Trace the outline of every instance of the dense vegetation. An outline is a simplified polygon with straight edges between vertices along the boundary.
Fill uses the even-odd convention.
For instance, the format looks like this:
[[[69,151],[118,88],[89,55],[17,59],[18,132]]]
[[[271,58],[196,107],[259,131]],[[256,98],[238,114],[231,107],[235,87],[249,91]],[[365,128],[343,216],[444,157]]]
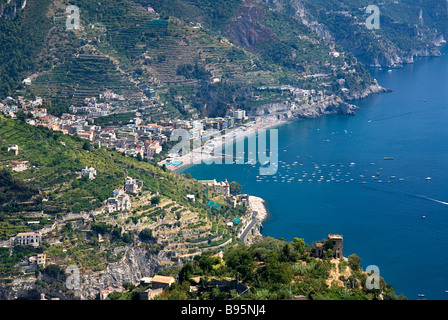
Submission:
[[[0,205],[10,201],[22,201],[27,200],[38,193],[37,188],[28,185],[22,181],[15,178],[12,175],[7,169],[2,168],[0,171]]]
[[[319,300],[369,300],[380,299],[380,295],[386,300],[407,299],[403,296],[397,296],[393,288],[380,277],[380,289],[367,289],[365,285],[367,276],[360,266],[361,259],[355,254],[343,259],[330,259],[331,253],[322,259],[308,257],[312,247],[305,244],[304,240],[296,237],[292,242],[268,237],[250,246],[239,245],[227,250],[221,258],[209,252],[195,258],[176,271],[171,268],[161,272],[163,274],[177,276],[178,283],[173,285],[155,299],[182,300],[187,299],[216,300],[231,299],[235,300],[248,299],[254,300],[277,299],[288,299],[298,297]],[[133,287],[122,293],[116,293],[108,299],[138,299],[138,293],[146,288]],[[340,274],[337,278],[328,283],[331,273]],[[190,291],[191,284],[197,286],[198,291]]]
[[[336,42],[352,53],[364,64],[372,65],[376,62],[388,65],[387,57],[396,54],[400,57],[410,57],[418,50],[428,49],[428,52],[436,52],[433,41],[442,35],[446,38],[448,34],[448,14],[445,1],[423,1],[413,0],[397,2],[390,2],[359,0],[346,1],[340,0],[320,1],[305,1],[306,7],[314,17],[328,29]],[[369,5],[378,5],[380,16],[380,28],[376,30],[366,30],[365,25],[357,22],[363,22],[371,15],[364,10]],[[422,12],[422,20],[418,19]],[[289,0],[283,2],[295,2]]]
[[[0,177],[5,184],[0,185],[1,209],[5,214],[0,222],[0,234],[7,239],[10,235],[28,228],[24,223],[16,220],[19,213],[34,212],[41,212],[55,216],[71,212],[89,211],[103,206],[105,200],[109,198],[113,190],[122,187],[127,176],[141,179],[143,183],[143,191],[153,193],[187,206],[211,216],[221,214],[225,217],[238,213],[238,209],[233,209],[221,198],[217,197],[222,205],[219,209],[212,209],[206,205],[208,198],[204,193],[204,187],[197,181],[167,170],[146,159],[137,159],[109,149],[91,146],[89,142],[74,136],[70,136],[42,127],[34,127],[21,121],[0,117],[0,165],[6,167],[12,161],[28,161],[28,169],[21,172],[14,172],[5,168],[0,173]],[[93,181],[79,175],[85,166],[93,166],[97,171],[97,176]],[[6,151],[9,144],[19,144],[19,155]],[[187,200],[186,194],[195,194],[196,202],[192,203]]]
[[[21,88],[21,82],[29,72],[38,68],[37,60],[36,58],[43,46],[43,39],[49,29],[49,19],[45,17],[49,5],[52,0],[43,0],[41,1],[30,1],[28,10],[18,13],[15,17],[9,18],[6,16],[0,19],[0,46],[1,50],[0,57],[0,97],[4,97],[17,89]]]
[[[330,93],[341,94],[336,78],[345,78],[347,88],[354,93],[373,83],[369,73],[347,52],[337,59],[331,59],[329,44],[303,24],[289,15],[292,11],[273,10],[273,4],[257,0],[252,7],[242,0],[222,1],[202,1],[178,0],[169,2],[154,0],[106,0],[99,3],[83,0],[70,2],[80,8],[82,30],[65,30],[64,0],[49,0],[37,10],[38,0],[29,0],[25,9],[9,19],[0,18],[0,28],[5,31],[3,41],[14,48],[0,57],[0,71],[3,81],[0,96],[12,95],[19,85],[22,94],[33,94],[43,97],[50,113],[61,114],[72,104],[79,105],[85,97],[92,97],[107,89],[126,95],[130,102],[137,105],[142,102],[138,94],[145,87],[157,88],[164,104],[161,109],[153,109],[151,118],[190,117],[192,112],[184,110],[185,105],[191,106],[196,114],[208,116],[222,116],[229,107],[250,109],[259,105],[287,98],[278,93],[253,97],[257,87],[289,84],[306,89],[325,90]],[[24,86],[19,82],[37,71],[38,75],[29,86]],[[329,74],[329,79],[304,78],[310,74]],[[341,30],[334,30],[337,35],[351,32],[352,22]],[[28,24],[38,25],[46,21],[45,28],[29,28]],[[52,24],[44,15],[47,9],[52,12]],[[309,7],[310,11],[318,17],[323,11]],[[338,29],[341,21],[325,21]],[[17,37],[21,31],[40,33]],[[220,85],[210,83],[214,78],[220,79]],[[154,8],[156,13],[146,11],[148,7]],[[346,72],[344,68],[349,68],[357,72]],[[16,66],[16,61],[27,66]],[[203,27],[193,27],[197,23]]]

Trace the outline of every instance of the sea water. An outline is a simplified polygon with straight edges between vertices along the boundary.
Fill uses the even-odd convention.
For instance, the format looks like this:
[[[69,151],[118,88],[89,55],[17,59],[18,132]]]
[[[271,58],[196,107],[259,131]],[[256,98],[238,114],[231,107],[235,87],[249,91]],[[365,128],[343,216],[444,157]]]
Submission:
[[[262,235],[291,240],[295,237],[304,238],[308,244],[324,239],[331,233],[344,235],[344,257],[354,253],[362,259],[361,266],[376,265],[387,283],[393,285],[397,294],[404,294],[410,299],[418,299],[421,293],[428,299],[448,299],[448,249],[448,131],[448,57],[445,53],[442,57],[417,59],[415,64],[408,65],[402,69],[370,71],[382,86],[391,89],[390,93],[377,94],[355,102],[360,108],[355,116],[328,115],[318,118],[291,122],[278,127],[279,145],[279,163],[277,175],[260,177],[258,165],[199,165],[182,170],[191,173],[194,178],[236,181],[243,186],[242,192],[265,198],[270,217],[263,223]]]

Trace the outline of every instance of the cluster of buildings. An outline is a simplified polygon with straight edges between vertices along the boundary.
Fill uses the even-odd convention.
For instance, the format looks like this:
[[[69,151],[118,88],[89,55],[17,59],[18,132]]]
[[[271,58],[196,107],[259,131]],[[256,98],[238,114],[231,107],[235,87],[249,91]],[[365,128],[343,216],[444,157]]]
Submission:
[[[143,181],[131,177],[127,177],[124,184],[124,189],[116,189],[112,192],[112,196],[106,201],[106,211],[109,213],[117,211],[123,211],[131,209],[132,203],[130,197],[127,193],[135,195],[139,194],[142,190],[143,185]]]
[[[88,97],[84,99],[83,106],[77,106],[73,105],[69,107],[69,113],[78,115],[83,118],[93,118],[110,115],[114,110],[115,108],[111,101],[123,101],[125,100],[123,95],[119,95],[110,90],[108,90],[98,95],[101,102],[95,97]]]
[[[60,131],[65,134],[76,135],[82,138],[98,144],[117,149],[117,151],[124,152],[129,155],[136,156],[139,154],[143,157],[152,158],[162,151],[162,144],[169,140],[168,138],[174,128],[171,123],[160,123],[144,125],[140,125],[142,121],[137,115],[132,124],[124,126],[111,126],[103,127],[96,125],[89,124],[87,120],[109,115],[114,111],[114,106],[109,102],[112,100],[124,100],[123,96],[118,95],[111,91],[107,91],[101,94],[99,98],[102,102],[98,102],[97,98],[93,97],[84,99],[84,106],[70,106],[69,113],[64,113],[58,117],[48,114],[46,109],[42,107],[42,99],[28,100],[21,96],[15,98],[9,97],[0,103],[0,112],[13,118],[21,111],[32,116],[27,118],[26,122],[31,125],[46,127],[55,131]]]
[[[200,180],[199,182],[208,187],[212,190],[223,195],[225,197],[229,197],[230,195],[230,183],[229,183],[226,178],[225,181],[221,181],[217,182],[216,179],[212,179],[214,180]]]
[[[42,99],[28,100],[21,96],[15,99],[10,96],[0,104],[0,111],[14,118],[18,111],[33,115],[26,120],[28,124],[43,126],[55,131],[60,131],[65,134],[76,135],[93,143],[115,149],[128,155],[132,156],[152,159],[163,151],[163,144],[168,142],[174,130],[183,129],[188,131],[191,139],[204,139],[207,130],[220,130],[231,129],[237,124],[248,119],[245,109],[229,110],[225,117],[203,119],[159,121],[154,123],[144,123],[139,112],[130,124],[120,126],[116,125],[100,126],[88,121],[103,116],[111,115],[114,111],[114,107],[110,101],[115,100],[124,100],[123,96],[118,95],[111,91],[107,91],[99,95],[99,100],[95,97],[85,98],[83,106],[71,106],[68,113],[64,113],[58,117],[48,114],[46,109],[42,107]],[[88,174],[94,179],[94,175]]]
[[[47,114],[47,110],[41,107],[43,103],[43,99],[39,97],[35,98],[35,100],[30,101],[26,99],[22,96],[18,96],[16,99],[9,97],[0,102],[0,112],[1,112],[14,118],[16,113],[19,111],[23,111],[27,113],[31,113],[35,117],[45,117]]]
[[[110,213],[117,211],[123,211],[128,210],[130,209],[132,205],[131,200],[128,194],[125,193],[123,189],[116,189],[112,192],[112,196],[106,201],[106,210],[109,214]]]
[[[109,103],[98,103],[95,97],[90,98],[86,98],[84,101],[84,105],[79,107],[73,105],[69,107],[69,112],[72,114],[80,115],[87,118],[93,118],[97,117],[106,116],[110,114],[112,110],[112,105]]]

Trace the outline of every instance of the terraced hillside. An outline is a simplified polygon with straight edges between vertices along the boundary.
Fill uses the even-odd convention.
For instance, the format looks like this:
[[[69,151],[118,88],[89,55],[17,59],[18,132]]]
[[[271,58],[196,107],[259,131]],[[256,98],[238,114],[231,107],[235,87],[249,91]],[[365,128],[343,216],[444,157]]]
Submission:
[[[330,46],[304,25],[282,13],[274,11],[260,1],[255,5],[241,1],[206,2],[174,1],[169,7],[166,2],[128,0],[93,2],[85,0],[71,1],[80,9],[80,29],[69,30],[65,28],[67,0],[49,0],[48,6],[33,14],[28,23],[47,18],[46,28],[41,30],[39,46],[35,46],[36,55],[30,57],[32,64],[28,69],[15,74],[16,83],[29,76],[32,84],[16,86],[22,95],[33,94],[46,98],[50,112],[64,112],[70,104],[79,104],[85,97],[94,96],[107,88],[126,95],[131,104],[142,105],[143,89],[154,88],[160,94],[167,116],[183,116],[182,106],[176,103],[180,96],[184,104],[190,104],[200,115],[221,115],[230,106],[247,108],[281,99],[281,95],[273,95],[261,100],[253,98],[255,89],[261,86],[275,86],[289,84],[306,88],[323,89],[322,82],[306,75],[327,73],[334,77],[333,83],[324,83],[326,90],[340,90],[335,81],[337,73],[353,80],[348,82],[353,91],[362,90],[374,81],[348,53],[336,61],[329,56]],[[21,26],[21,18],[34,8],[36,0],[30,0],[23,10],[18,10],[13,21]],[[3,26],[8,27],[8,21],[2,20]],[[352,68],[359,73],[345,72]],[[9,86],[6,92],[14,88]]]
[[[145,273],[186,261],[209,250],[223,250],[237,244],[242,225],[228,225],[236,218],[251,217],[251,211],[243,204],[232,208],[223,196],[212,191],[205,192],[205,187],[197,181],[167,170],[146,161],[142,161],[105,148],[86,147],[85,141],[40,127],[31,126],[21,121],[0,117],[0,239],[2,245],[9,245],[11,237],[21,232],[39,231],[42,236],[42,244],[39,248],[13,247],[8,257],[0,261],[0,283],[9,283],[7,279],[17,279],[32,272],[26,258],[39,253],[44,253],[51,268],[47,270],[39,270],[44,273],[53,268],[60,270],[70,265],[77,265],[83,273],[108,278],[101,280],[102,287],[108,281],[116,286],[120,274],[110,269],[125,264],[132,251],[145,261],[142,266],[133,271],[128,270],[126,277],[135,282]],[[135,194],[128,193],[131,203],[130,208],[114,211],[107,210],[106,201],[112,197],[112,190],[123,189],[126,177],[138,178],[143,184],[141,191]],[[86,166],[95,168],[97,173],[93,181],[81,176],[81,172]],[[14,170],[14,163],[26,164],[24,170]],[[12,144],[18,145],[18,153],[7,149]],[[206,205],[210,200],[220,204],[219,208]],[[65,298],[74,293],[63,288]],[[195,196],[194,203],[187,199],[188,193]],[[1,249],[0,254],[7,254]],[[89,293],[82,293],[89,297]]]

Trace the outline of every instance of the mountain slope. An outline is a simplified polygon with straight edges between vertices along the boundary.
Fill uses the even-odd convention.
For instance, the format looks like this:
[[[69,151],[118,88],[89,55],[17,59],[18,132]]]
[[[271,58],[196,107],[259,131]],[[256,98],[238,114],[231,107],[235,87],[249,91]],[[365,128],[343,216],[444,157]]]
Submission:
[[[200,114],[208,116],[222,115],[230,107],[252,108],[281,99],[281,95],[273,93],[254,98],[256,89],[261,86],[274,86],[291,85],[307,89],[324,90],[343,96],[336,80],[341,77],[345,78],[349,90],[354,93],[362,91],[375,83],[368,73],[350,53],[338,48],[342,55],[334,60],[328,53],[335,48],[302,23],[280,11],[276,11],[262,2],[231,1],[203,2],[180,0],[168,3],[163,1],[123,0],[118,1],[104,0],[100,4],[85,0],[70,1],[80,8],[81,28],[77,30],[65,30],[66,0],[48,0],[36,11],[37,0],[29,0],[23,10],[16,11],[15,15],[0,18],[0,25],[16,44],[13,51],[8,51],[8,61],[21,61],[11,70],[5,58],[0,65],[0,76],[5,79],[1,92],[3,96],[13,93],[15,89],[20,89],[19,95],[40,95],[47,101],[50,112],[59,113],[66,111],[71,104],[78,104],[86,97],[96,96],[107,88],[128,96],[131,104],[141,107],[144,88],[151,87],[156,89],[165,103],[164,109],[173,117],[185,116],[183,106],[175,102],[180,92],[185,104],[190,104]],[[29,23],[45,23],[45,28],[38,28],[38,34],[22,47],[15,37],[13,30],[18,27],[22,33],[29,32]],[[309,76],[315,74],[328,74],[329,80],[324,82]],[[27,87],[20,83],[25,77],[29,77],[33,83]],[[33,49],[33,53],[28,55],[27,46]]]

